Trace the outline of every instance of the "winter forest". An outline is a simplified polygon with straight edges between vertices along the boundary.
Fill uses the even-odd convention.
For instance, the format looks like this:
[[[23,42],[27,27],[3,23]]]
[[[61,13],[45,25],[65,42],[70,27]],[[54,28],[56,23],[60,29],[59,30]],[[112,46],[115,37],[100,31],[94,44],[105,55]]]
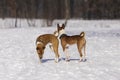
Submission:
[[[0,80],[120,80],[120,0],[0,0]],[[86,41],[86,47],[85,51],[86,53],[85,57],[85,61],[80,61],[81,58],[78,49],[78,43],[71,45],[66,46],[67,52],[69,55],[70,62],[66,62],[66,57],[65,52],[62,48],[60,38],[61,34],[56,38],[59,42],[58,50],[59,54],[59,61],[57,64],[55,61],[56,58],[54,52],[50,49],[51,43],[48,43],[44,48],[43,58],[42,58],[41,62],[36,50],[37,48],[36,41],[37,37],[41,35],[52,34],[57,30],[57,23],[61,26],[64,22],[65,26],[65,31],[60,31],[65,33],[63,35],[74,36],[79,36],[81,32],[85,32],[84,38]],[[66,38],[66,40],[70,41],[75,40],[72,38],[70,39]],[[49,40],[48,36],[43,42]],[[52,42],[56,42],[55,40]]]
[[[50,24],[51,26],[54,19],[86,19],[90,20],[101,19],[119,19],[120,17],[120,0],[0,0],[0,16],[2,19],[7,18],[13,18],[18,19],[16,18],[29,19],[46,19],[48,27]],[[17,19],[15,25],[17,28],[16,23],[17,25]]]
[[[120,0],[0,0],[0,17],[3,18],[9,17],[20,18],[33,18],[38,19],[42,18],[47,19],[64,19],[68,14],[68,18],[86,19],[119,19],[120,17]]]

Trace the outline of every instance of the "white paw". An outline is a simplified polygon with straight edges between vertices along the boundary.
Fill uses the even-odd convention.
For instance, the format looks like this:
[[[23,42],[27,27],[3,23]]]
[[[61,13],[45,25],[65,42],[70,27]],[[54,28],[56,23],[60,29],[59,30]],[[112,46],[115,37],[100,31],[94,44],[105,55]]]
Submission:
[[[80,59],[79,63],[80,62],[86,62],[88,60],[84,58],[85,59]]]
[[[55,62],[58,63],[59,62],[59,58],[55,58]]]
[[[68,58],[66,58],[65,61],[68,62],[71,60]]]

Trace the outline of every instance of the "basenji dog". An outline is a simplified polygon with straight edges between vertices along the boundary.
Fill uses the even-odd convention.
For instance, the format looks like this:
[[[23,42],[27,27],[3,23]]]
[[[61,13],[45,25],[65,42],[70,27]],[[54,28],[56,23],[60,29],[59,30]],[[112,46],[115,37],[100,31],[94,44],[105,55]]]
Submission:
[[[52,47],[55,54],[55,62],[57,63],[59,60],[59,56],[58,49],[59,41],[55,35],[53,34],[42,34],[44,35],[40,35],[36,40],[36,48],[38,55],[40,59],[40,62],[42,62],[43,54],[44,54],[44,50],[47,44],[50,43],[52,44]]]
[[[70,61],[69,57],[69,53],[68,55],[67,50],[68,46],[73,44],[77,44],[77,46],[80,56],[80,61],[86,61],[85,56],[86,55],[85,50],[86,45],[85,32],[81,32],[80,35],[77,35],[69,36],[66,34],[65,33],[65,26],[63,23],[61,27],[58,23],[57,25],[57,31],[59,32],[55,34],[57,35],[58,33],[60,37],[59,38],[61,41],[61,45],[63,49],[63,51],[66,55],[66,61]],[[83,55],[82,50],[84,47],[84,53]]]

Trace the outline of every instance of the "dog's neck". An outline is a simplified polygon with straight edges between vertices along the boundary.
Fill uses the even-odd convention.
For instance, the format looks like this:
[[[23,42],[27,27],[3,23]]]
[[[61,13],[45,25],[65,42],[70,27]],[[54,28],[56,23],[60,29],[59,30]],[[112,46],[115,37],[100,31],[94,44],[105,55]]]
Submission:
[[[63,29],[59,31],[59,35],[62,36],[60,35],[65,34],[65,30]]]

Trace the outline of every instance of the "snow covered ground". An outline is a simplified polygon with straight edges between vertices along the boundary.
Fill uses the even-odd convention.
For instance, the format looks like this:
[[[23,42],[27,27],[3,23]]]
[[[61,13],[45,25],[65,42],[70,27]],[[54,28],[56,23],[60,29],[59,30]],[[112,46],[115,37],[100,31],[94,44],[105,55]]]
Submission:
[[[55,63],[54,60],[54,53],[50,50],[48,46],[45,50],[45,52],[42,65],[39,63],[39,59],[35,49],[35,41],[37,37],[38,36],[42,34],[48,33],[52,33],[56,30],[56,26],[51,27],[37,28],[16,28],[4,29],[0,29],[0,80],[120,80],[120,29],[120,21],[71,21],[73,20],[69,21],[67,26],[66,29],[66,33],[70,35],[78,34],[82,31],[85,31],[86,33],[87,47],[86,51],[87,55],[87,61],[78,63],[79,59],[79,54],[77,50],[76,45],[74,45],[69,48],[69,52],[71,60],[70,62],[65,62],[64,60],[65,56],[62,50],[61,46],[59,46],[59,50],[61,57],[60,56],[61,59],[59,63]]]

